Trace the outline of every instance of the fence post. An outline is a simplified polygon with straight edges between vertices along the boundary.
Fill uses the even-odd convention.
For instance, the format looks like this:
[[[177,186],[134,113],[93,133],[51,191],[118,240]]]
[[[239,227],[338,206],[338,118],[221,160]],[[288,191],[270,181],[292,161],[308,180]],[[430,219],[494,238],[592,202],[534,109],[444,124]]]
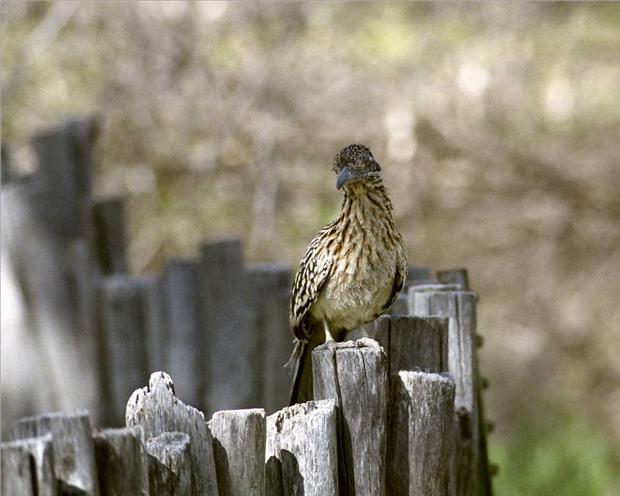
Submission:
[[[37,496],[56,496],[56,481],[54,477],[52,436],[48,434],[41,436],[2,443],[1,447],[0,494],[9,495],[24,495],[35,494],[35,486],[37,491]]]
[[[288,308],[290,296],[290,280],[291,272],[288,267],[272,264],[263,264],[248,267],[247,272],[252,282],[251,285],[256,306],[255,317],[255,332],[260,336],[257,361],[261,361],[261,380],[262,400],[261,404],[268,414],[274,412],[287,404],[291,378],[284,367],[290,356],[292,349],[292,335],[289,328]]]
[[[263,409],[239,410],[220,411],[215,413],[209,423],[213,436],[214,455],[217,474],[218,486],[220,496],[234,496],[238,495],[257,496],[265,496],[265,450],[266,436],[265,413]]]
[[[148,464],[143,437],[142,428],[122,428],[120,429],[107,429],[95,431],[93,435],[95,454],[100,492],[102,496],[111,495],[134,495],[138,496],[147,495],[149,491],[148,478]]]
[[[459,290],[459,285],[434,285],[428,286],[410,287],[409,292],[410,313],[422,316],[436,315],[449,318],[449,370],[455,381],[455,431],[456,444],[451,478],[458,496],[476,494],[477,490],[479,438],[479,415],[477,397],[477,387],[475,359],[476,296],[475,292]]]
[[[35,437],[51,433],[52,439],[54,464],[53,465],[55,477],[59,484],[60,494],[77,492],[90,496],[98,496],[98,490],[97,477],[91,426],[87,412],[80,412],[71,414],[55,413],[21,419],[14,424],[10,432],[10,437],[14,440]]]
[[[99,347],[100,387],[106,403],[105,422],[111,424],[119,424],[123,417],[123,411],[128,395],[141,384],[148,373],[145,328],[145,312],[141,295],[140,282],[134,277],[120,274],[104,278],[97,292],[96,307]]]
[[[294,494],[309,496],[338,496],[337,416],[335,399],[313,401],[284,408],[267,418],[266,481],[266,495],[275,496]]]
[[[314,395],[315,399],[335,399],[339,408],[339,457],[341,492],[357,496],[386,494],[385,481],[386,468],[385,463],[387,419],[387,362],[386,355],[376,341],[366,338],[354,342],[350,341],[339,343],[330,342],[313,350],[313,365]]]
[[[169,375],[163,372],[151,373],[148,386],[134,391],[127,403],[126,414],[126,423],[128,427],[139,426],[143,428],[147,441],[165,432],[179,431],[187,433],[190,437],[190,452],[193,469],[192,476],[192,486],[195,494],[218,495],[212,443],[212,436],[202,413],[191,406],[187,406],[177,399],[174,393],[174,385]]]
[[[206,395],[207,411],[212,412],[226,409],[256,407],[260,402],[260,358],[258,354],[261,338],[254,327],[255,317],[249,277],[244,270],[241,243],[235,240],[205,245],[201,248],[200,262],[202,295],[205,327],[205,338],[209,344],[206,363],[207,388]]]
[[[392,382],[390,430],[389,434],[387,463],[388,469],[387,480],[388,488],[387,493],[391,496],[408,495],[445,496],[449,495],[448,488],[449,465],[454,407],[454,383],[450,375],[410,371],[399,371]]]
[[[410,370],[419,369],[440,372],[448,371],[448,319],[440,317],[423,317],[384,315],[375,321],[371,335],[384,349],[387,355],[389,377],[401,370]]]
[[[166,338],[163,344],[165,350],[164,367],[184,389],[176,392],[188,403],[200,409],[205,408],[205,374],[207,367],[205,361],[208,351],[208,343],[205,333],[205,327],[201,318],[200,280],[198,262],[174,259],[166,263],[161,280],[163,297],[162,306],[166,332]]]
[[[89,217],[87,225],[87,232],[96,265],[103,275],[109,275],[127,272],[126,248],[125,207],[125,200],[121,198],[107,198],[92,201],[89,210]]]
[[[176,432],[166,432],[151,438],[147,442],[147,447],[149,466],[149,491],[151,495],[164,496],[181,496],[197,494],[203,494],[192,492],[192,474],[190,442],[190,437],[186,433]]]

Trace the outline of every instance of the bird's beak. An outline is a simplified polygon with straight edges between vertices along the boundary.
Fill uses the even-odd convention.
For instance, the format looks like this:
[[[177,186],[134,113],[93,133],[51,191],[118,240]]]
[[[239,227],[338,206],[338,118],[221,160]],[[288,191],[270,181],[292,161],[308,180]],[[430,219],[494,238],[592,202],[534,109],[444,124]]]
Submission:
[[[345,185],[352,180],[355,179],[355,176],[349,167],[344,167],[340,172],[337,177],[336,185],[337,189],[341,189]]]

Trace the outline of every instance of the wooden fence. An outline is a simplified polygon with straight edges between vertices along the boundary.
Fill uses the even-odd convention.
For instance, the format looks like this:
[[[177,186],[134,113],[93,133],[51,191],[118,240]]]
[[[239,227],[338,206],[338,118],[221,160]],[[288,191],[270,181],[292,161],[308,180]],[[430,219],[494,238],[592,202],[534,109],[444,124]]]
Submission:
[[[97,394],[89,413],[51,414],[21,419],[10,429],[10,441],[2,444],[2,494],[61,494],[332,495],[491,495],[491,488],[486,449],[486,431],[476,350],[482,341],[476,333],[476,294],[470,291],[465,270],[439,271],[433,276],[428,268],[412,267],[406,287],[389,314],[349,335],[351,341],[314,350],[315,402],[284,408],[291,380],[283,367],[291,351],[287,306],[291,269],[277,265],[245,265],[238,240],[204,244],[197,259],[170,259],[160,274],[129,275],[125,255],[124,200],[91,198],[92,149],[96,124],[91,120],[71,121],[34,139],[43,175],[22,182],[3,177],[9,187],[9,204],[22,230],[13,243],[13,257],[22,269],[22,284],[34,313],[40,300],[53,299],[84,363],[96,370]],[[51,250],[55,264],[35,260],[29,235],[35,236],[43,251]],[[126,428],[91,430],[91,416],[95,425],[122,425],[124,414]],[[52,296],[39,285],[58,285]],[[151,375],[148,387],[140,388],[152,370],[166,370]]]

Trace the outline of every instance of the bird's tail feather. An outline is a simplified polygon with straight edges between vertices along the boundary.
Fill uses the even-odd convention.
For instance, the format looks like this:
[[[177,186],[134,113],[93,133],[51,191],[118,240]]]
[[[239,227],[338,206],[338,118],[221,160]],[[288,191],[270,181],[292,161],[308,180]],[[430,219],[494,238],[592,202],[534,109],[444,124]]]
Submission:
[[[296,341],[295,347],[291,357],[287,365],[294,365],[294,378],[291,390],[289,404],[292,405],[312,400],[313,396],[312,369],[312,359],[311,361],[312,350],[308,342],[301,341]]]

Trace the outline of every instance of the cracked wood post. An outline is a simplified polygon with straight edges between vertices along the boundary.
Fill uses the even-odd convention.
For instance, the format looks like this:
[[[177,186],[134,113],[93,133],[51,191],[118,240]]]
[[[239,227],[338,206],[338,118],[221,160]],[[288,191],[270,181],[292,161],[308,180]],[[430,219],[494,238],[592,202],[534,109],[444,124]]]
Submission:
[[[479,414],[476,390],[477,384],[475,332],[476,324],[476,309],[477,295],[473,292],[460,290],[460,285],[440,285],[414,286],[409,289],[410,314],[424,316],[435,315],[449,318],[449,370],[455,381],[455,420],[456,424],[455,439],[456,444],[453,459],[454,466],[452,470],[451,483],[457,496],[477,494],[477,484],[479,457]]]
[[[387,461],[387,493],[391,496],[409,495],[432,496],[449,496],[449,478],[450,454],[452,443],[452,430],[454,411],[454,382],[449,375],[414,371],[400,371],[393,379],[392,383]]]
[[[188,434],[180,432],[164,432],[158,436],[150,438],[147,442],[149,487],[150,494],[160,496],[183,496],[197,494],[192,492],[192,473],[190,443],[190,438]]]
[[[2,443],[1,447],[0,494],[9,495],[21,495],[56,496],[57,492],[53,466],[53,448],[51,433],[41,436]]]
[[[92,496],[98,496],[97,476],[91,426],[87,412],[78,412],[73,414],[54,413],[20,419],[11,429],[10,436],[13,440],[28,438],[51,434],[54,460],[53,466],[55,477],[58,482],[60,493],[77,493]]]
[[[173,376],[177,385],[177,394],[189,404],[203,410],[205,406],[205,376],[206,368],[205,357],[207,353],[204,325],[201,316],[200,272],[199,263],[187,260],[173,259],[166,264],[161,278],[162,290],[162,311],[167,335],[164,344],[164,369]]]
[[[127,403],[126,414],[126,423],[128,427],[139,426],[143,428],[146,441],[165,432],[186,432],[190,437],[190,452],[193,469],[192,474],[192,485],[194,494],[218,496],[215,466],[213,454],[212,436],[204,417],[203,413],[190,406],[184,404],[174,396],[174,385],[169,375],[163,372],[151,373],[148,386],[134,391]]]
[[[209,423],[213,436],[213,447],[219,492],[220,496],[234,496],[238,495],[257,496],[265,496],[265,480],[264,476],[266,433],[265,413],[263,409],[248,409],[244,410],[236,410],[220,411],[215,413]]]
[[[330,400],[313,401],[284,408],[267,418],[266,471],[266,495],[271,496],[299,495],[310,496],[338,496],[337,420],[336,400]]]
[[[441,317],[423,317],[384,315],[375,321],[372,337],[377,340],[386,352],[388,363],[388,374],[390,378],[401,370],[413,370],[418,369],[436,372],[448,372],[448,319]]]
[[[139,496],[147,495],[149,491],[148,478],[148,463],[141,427],[133,428],[107,429],[95,431],[93,435],[99,486],[101,496],[126,494]]]
[[[354,342],[335,343],[331,342],[316,348],[313,352],[313,365],[314,395],[315,399],[335,399],[339,408],[339,480],[341,494],[382,496],[386,494],[385,480],[386,468],[387,395],[387,360],[384,352],[377,342],[371,339],[365,338]]]

